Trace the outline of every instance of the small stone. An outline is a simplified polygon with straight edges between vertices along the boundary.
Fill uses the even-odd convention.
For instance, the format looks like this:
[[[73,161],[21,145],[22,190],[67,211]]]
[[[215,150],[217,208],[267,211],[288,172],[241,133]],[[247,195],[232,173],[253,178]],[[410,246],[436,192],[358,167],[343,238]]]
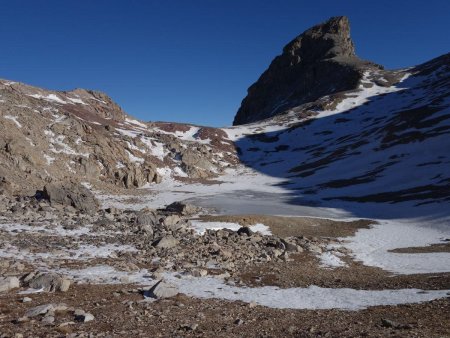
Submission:
[[[77,316],[81,316],[85,315],[85,311],[81,309],[77,309],[74,311],[74,315]]]
[[[179,241],[177,239],[170,235],[168,235],[154,242],[152,245],[158,248],[172,248],[178,245]]]
[[[42,322],[46,324],[50,324],[54,323],[55,319],[55,317],[53,316],[45,316],[42,320]]]
[[[163,221],[164,225],[168,227],[173,227],[178,224],[181,220],[180,216],[176,215],[170,215],[163,219]]]
[[[75,320],[81,322],[89,322],[94,320],[96,318],[90,313],[84,313],[80,315],[76,315]]]
[[[381,319],[382,325],[383,326],[388,328],[392,328],[396,326],[397,325],[394,321],[387,319],[383,319],[385,318]]]
[[[25,316],[30,318],[45,314],[51,310],[55,309],[54,308],[53,304],[45,304],[43,305],[37,306],[30,309],[25,313]]]
[[[241,325],[245,322],[241,319],[239,318],[235,320],[234,324],[239,325]]]
[[[407,324],[402,324],[389,319],[382,318],[381,321],[382,326],[387,328],[402,329],[411,329],[412,327],[411,325]]]
[[[166,282],[161,280],[150,289],[146,294],[149,297],[161,299],[168,298],[176,296],[179,292],[178,288],[175,286]]]
[[[247,235],[245,236],[250,236],[254,233],[253,232],[249,227],[240,227],[242,228],[238,229],[237,233],[242,236]]]
[[[197,269],[192,271],[192,276],[197,277],[203,277],[208,275],[208,271],[205,269]]]
[[[193,331],[197,329],[198,325],[197,323],[192,323],[194,324],[184,324],[180,326],[180,330],[191,331]]]
[[[32,299],[28,297],[24,297],[21,301],[24,303],[31,302],[32,300]]]
[[[28,322],[30,320],[29,317],[25,316],[19,318],[14,322],[19,323]]]

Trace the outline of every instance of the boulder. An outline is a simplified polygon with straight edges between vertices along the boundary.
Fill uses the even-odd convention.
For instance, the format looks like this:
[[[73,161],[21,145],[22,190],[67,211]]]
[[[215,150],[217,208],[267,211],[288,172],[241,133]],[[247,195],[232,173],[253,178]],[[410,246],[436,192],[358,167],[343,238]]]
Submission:
[[[176,215],[170,215],[166,217],[161,221],[165,224],[164,225],[170,228],[173,227],[178,224],[181,220],[180,216]]]
[[[60,275],[53,273],[39,273],[29,279],[28,284],[29,287],[35,289],[43,289],[44,291],[51,292],[59,291],[64,292],[68,291],[71,284],[71,281],[60,276]]]
[[[75,316],[75,320],[79,322],[87,322],[92,321],[96,318],[90,313],[86,312],[82,310],[78,310],[74,312]]]
[[[31,318],[34,317],[41,315],[44,315],[51,311],[53,311],[55,308],[56,307],[52,304],[44,304],[42,305],[41,305],[28,309],[26,313],[25,312],[25,317]]]
[[[242,227],[238,229],[237,232],[239,235],[244,236],[242,235],[250,236],[254,233],[253,232],[249,227]]]
[[[18,278],[16,277],[0,277],[0,292],[6,292],[12,289],[21,287],[20,286],[20,282]]]
[[[135,224],[139,225],[143,225],[154,226],[158,224],[158,222],[155,213],[154,213],[150,211],[144,211],[146,210],[138,212],[135,219]]]
[[[179,292],[178,288],[174,285],[169,283],[162,280],[161,280],[152,287],[146,294],[146,296],[159,299],[170,298],[176,296]]]
[[[178,245],[179,243],[179,241],[171,235],[170,235],[163,237],[152,244],[152,245],[158,248],[163,248],[167,249],[172,248]]]
[[[98,202],[91,191],[80,184],[65,182],[57,183],[47,184],[44,188],[42,197],[48,200],[51,205],[58,205],[71,206],[82,212],[91,214],[97,211],[99,206]]]
[[[181,202],[174,202],[166,207],[166,210],[172,212],[183,215],[193,215],[199,212],[201,208],[194,206],[194,205]]]

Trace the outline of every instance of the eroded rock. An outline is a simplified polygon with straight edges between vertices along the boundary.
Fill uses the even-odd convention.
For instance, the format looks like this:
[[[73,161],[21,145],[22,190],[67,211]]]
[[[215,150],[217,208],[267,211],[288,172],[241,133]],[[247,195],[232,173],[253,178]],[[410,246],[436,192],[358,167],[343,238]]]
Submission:
[[[51,205],[59,205],[70,206],[80,211],[88,213],[93,213],[97,211],[99,205],[95,197],[90,190],[79,184],[68,182],[60,182],[46,185],[44,188],[42,197],[48,200]]]

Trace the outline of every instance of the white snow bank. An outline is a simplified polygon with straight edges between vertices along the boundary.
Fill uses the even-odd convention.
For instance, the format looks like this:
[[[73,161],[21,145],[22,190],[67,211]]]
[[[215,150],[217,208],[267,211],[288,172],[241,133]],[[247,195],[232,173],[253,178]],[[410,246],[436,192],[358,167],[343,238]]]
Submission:
[[[338,104],[335,109],[322,111],[314,118],[320,118],[341,113],[360,106],[367,102],[371,98],[383,94],[391,93],[405,89],[400,87],[399,84],[408,78],[412,74],[408,73],[395,85],[388,87],[379,86],[375,83],[369,80],[369,76],[372,75],[370,71],[364,73],[358,92],[353,92],[348,94],[347,97]],[[364,84],[369,84],[369,86],[365,88]]]
[[[145,129],[147,129],[147,125],[146,124],[134,119],[126,118],[125,119],[126,123],[134,125],[141,127]]]
[[[116,131],[123,135],[133,138],[137,137],[140,133],[141,132],[126,129],[116,128],[115,129]]]
[[[335,253],[328,251],[319,255],[320,262],[320,266],[326,268],[332,268],[343,267],[347,265],[347,264],[338,257]]]
[[[120,271],[108,265],[99,265],[90,267],[82,269],[60,269],[59,272],[74,279],[75,281],[79,282],[97,284],[109,284],[132,283],[147,284],[152,281],[148,270],[144,269],[133,272]]]
[[[145,160],[142,158],[138,157],[134,155],[130,152],[127,150],[125,150],[125,151],[128,155],[131,162],[136,163],[142,163],[140,164],[144,163]]]
[[[167,274],[166,279],[177,286],[181,293],[191,296],[208,299],[213,298],[223,299],[232,301],[255,302],[260,305],[280,309],[331,309],[360,310],[371,306],[386,305],[392,305],[423,302],[446,297],[449,290],[441,290],[425,291],[417,289],[383,290],[358,290],[346,288],[323,288],[315,286],[310,286],[306,288],[295,288],[281,289],[277,287],[269,286],[252,288],[227,285],[222,280],[212,277],[188,277],[178,278]]]
[[[420,247],[443,242],[450,237],[450,228],[440,227],[435,226],[431,223],[427,225],[425,221],[419,225],[417,220],[405,220],[399,221],[383,220],[369,229],[360,229],[356,233],[353,237],[340,238],[347,242],[342,245],[353,251],[354,258],[369,266],[375,266],[394,273],[401,274],[435,273],[444,272],[450,272],[450,253],[446,252],[426,253],[394,253],[389,251],[397,248]]]

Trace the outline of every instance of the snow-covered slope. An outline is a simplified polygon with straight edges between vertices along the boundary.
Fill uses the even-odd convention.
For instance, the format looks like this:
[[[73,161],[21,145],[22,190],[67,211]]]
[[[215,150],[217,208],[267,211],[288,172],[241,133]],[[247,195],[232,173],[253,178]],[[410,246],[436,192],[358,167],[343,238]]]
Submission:
[[[402,79],[397,83],[387,87],[383,82],[383,71],[367,72],[361,81],[359,89],[342,93],[338,96],[321,98],[321,102],[328,100],[334,103],[330,109],[319,110],[317,102],[297,107],[282,115],[257,123],[225,129],[229,137],[235,141],[241,161],[250,167],[264,174],[285,179],[284,188],[292,192],[292,202],[303,204],[314,201],[326,206],[338,206],[353,202],[368,202],[388,204],[406,202],[413,205],[442,203],[442,211],[450,200],[450,67],[448,54],[417,67],[390,73]]]

